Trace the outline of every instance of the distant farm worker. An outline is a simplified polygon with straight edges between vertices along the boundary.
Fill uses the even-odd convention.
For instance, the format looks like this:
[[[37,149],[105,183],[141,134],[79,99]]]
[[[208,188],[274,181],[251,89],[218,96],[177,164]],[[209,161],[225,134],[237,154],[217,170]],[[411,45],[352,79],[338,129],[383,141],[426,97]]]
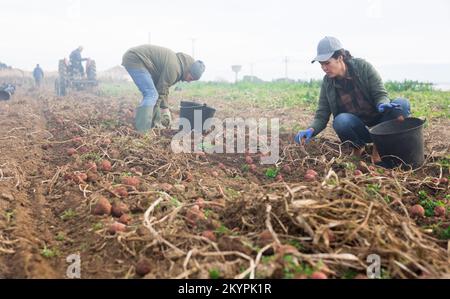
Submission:
[[[184,81],[189,82],[199,80],[205,70],[205,66],[203,62],[183,53],[176,53],[169,49],[163,47],[152,45],[142,45],[129,49],[123,56],[123,60],[122,64],[126,69],[142,94],[143,98],[136,110],[135,123],[136,130],[140,132],[145,132],[154,127],[169,127],[171,123],[171,116],[168,104],[169,87],[180,81]]]
[[[78,47],[78,48],[72,51],[69,58],[72,65],[75,69],[79,70],[80,73],[83,77],[84,75],[84,69],[82,64],[82,60],[83,61],[89,60],[86,58],[82,58],[81,53],[83,51],[83,47],[81,46]]]
[[[368,128],[383,122],[398,118],[400,120],[410,115],[410,104],[407,99],[399,98],[391,101],[380,76],[371,64],[361,58],[353,58],[349,51],[345,50],[339,40],[333,37],[325,37],[319,43],[317,49],[317,55],[312,62],[318,61],[326,74],[323,79],[318,106],[313,122],[307,129],[299,132],[294,138],[297,143],[304,144],[325,129],[332,113],[334,115],[333,128],[342,142],[349,142],[352,147],[352,155],[362,156],[368,143],[372,143]],[[383,166],[381,159],[374,145],[371,157],[372,163]]]
[[[35,83],[38,88],[40,87],[44,77],[44,73],[42,68],[41,68],[39,64],[37,64],[33,71],[33,75],[35,82]]]

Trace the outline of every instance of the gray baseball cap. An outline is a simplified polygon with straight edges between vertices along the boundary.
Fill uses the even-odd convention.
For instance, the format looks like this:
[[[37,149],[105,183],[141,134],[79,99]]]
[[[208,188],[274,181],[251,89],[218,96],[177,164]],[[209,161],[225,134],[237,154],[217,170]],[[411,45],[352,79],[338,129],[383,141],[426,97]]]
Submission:
[[[197,60],[192,64],[190,68],[190,72],[194,80],[199,80],[205,70],[205,66],[203,62],[199,60]]]
[[[341,43],[338,39],[334,37],[327,36],[321,40],[320,41],[317,47],[317,55],[311,63],[313,63],[317,61],[321,62],[329,60],[331,58],[335,51],[343,49],[343,47]]]

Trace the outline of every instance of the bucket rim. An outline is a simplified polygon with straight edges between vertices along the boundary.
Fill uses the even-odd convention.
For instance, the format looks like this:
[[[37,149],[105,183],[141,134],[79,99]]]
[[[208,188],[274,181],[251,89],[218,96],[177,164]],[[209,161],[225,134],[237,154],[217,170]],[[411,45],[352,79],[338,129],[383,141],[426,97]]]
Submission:
[[[399,120],[395,119],[380,123],[369,129],[369,133],[372,135],[379,136],[383,136],[397,134],[402,134],[410,131],[415,130],[420,127],[421,127],[425,124],[427,120],[415,117],[409,117],[404,120],[409,119],[421,120],[421,124],[414,127],[410,128],[394,133],[374,133],[373,131],[378,127],[383,124],[387,124],[386,123],[398,121]]]

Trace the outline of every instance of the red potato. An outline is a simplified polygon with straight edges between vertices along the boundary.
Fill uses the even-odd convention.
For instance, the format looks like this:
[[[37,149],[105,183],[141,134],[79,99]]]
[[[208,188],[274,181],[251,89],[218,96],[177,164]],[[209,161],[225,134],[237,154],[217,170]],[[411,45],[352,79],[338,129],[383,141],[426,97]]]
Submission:
[[[363,173],[361,170],[357,169],[354,171],[354,175],[356,176],[360,176],[364,174]]]
[[[87,181],[95,183],[96,182],[99,180],[99,175],[97,173],[90,171],[88,171],[87,174]]]
[[[318,271],[314,272],[310,277],[312,279],[328,279],[327,275],[325,273]]]
[[[130,177],[123,177],[121,181],[122,181],[122,184],[130,186],[137,187],[140,185],[140,179],[137,177],[134,176]]]
[[[68,150],[67,148],[67,152],[66,150],[68,156],[71,156],[76,154],[77,152],[78,151],[74,148],[69,148]]]
[[[418,217],[423,218],[425,214],[425,210],[424,209],[421,205],[417,204],[411,207],[410,207],[409,211],[412,217]]]
[[[112,206],[111,205],[107,199],[103,197],[102,197],[100,198],[99,198],[94,208],[93,213],[95,215],[110,215],[111,213]]]
[[[277,182],[282,182],[284,179],[282,175],[280,174],[278,174],[275,179]]]
[[[449,182],[448,178],[444,177],[442,177],[439,181],[440,184],[447,185]]]
[[[217,240],[217,239],[214,232],[210,230],[205,230],[207,231],[203,231],[202,236],[210,240],[211,241],[216,242]]]
[[[252,172],[256,172],[257,170],[257,166],[254,164],[250,164],[249,166],[249,170]]]
[[[77,136],[72,138],[72,142],[78,143],[82,143],[82,138],[83,137]]]
[[[119,159],[120,157],[120,152],[117,150],[115,149],[113,149],[108,152],[110,157],[113,159]]]
[[[292,170],[291,166],[288,165],[284,165],[282,169],[282,172],[286,174],[290,174],[292,171]]]
[[[316,178],[316,176],[307,173],[307,174],[304,175],[304,179],[307,181],[314,181]]]
[[[269,230],[265,230],[259,234],[257,242],[261,247],[263,247],[273,242],[274,241],[273,236],[270,232]]]
[[[200,221],[205,220],[206,218],[204,214],[200,209],[198,205],[194,205],[194,206],[188,209],[186,213],[187,223],[193,226],[196,226],[197,222]]]
[[[97,167],[96,163],[95,163],[91,161],[90,161],[86,163],[85,166],[86,171],[98,172],[97,171]]]
[[[139,260],[135,267],[136,274],[142,277],[143,276],[147,275],[151,270],[151,264],[149,260],[145,259],[140,259],[142,260]]]
[[[73,180],[74,176],[73,174],[68,173],[64,174],[64,177],[63,177],[65,181],[72,180]]]
[[[126,225],[122,223],[116,222],[115,222],[108,227],[108,232],[111,234],[116,234],[118,232],[125,232],[126,230]]]
[[[51,144],[42,144],[41,147],[43,150],[49,150],[47,149],[51,148]]]
[[[187,182],[191,182],[193,179],[193,177],[191,173],[185,173],[184,176],[184,180]]]
[[[128,196],[128,192],[126,188],[122,186],[118,187],[117,187],[113,189],[114,190],[112,191],[121,197],[126,197]]]
[[[81,147],[77,150],[82,154],[88,153],[89,151],[88,147],[84,146]]]
[[[434,215],[437,217],[445,217],[446,213],[446,208],[442,206],[438,206],[434,208]]]
[[[76,173],[72,176],[72,180],[73,179],[75,183],[80,184],[85,182],[86,180],[87,182],[88,177],[86,173]]]
[[[116,217],[120,217],[125,214],[129,212],[129,208],[125,203],[119,202],[114,202],[111,209],[112,215]]]
[[[102,160],[100,163],[100,170],[105,171],[109,171],[107,172],[111,171],[112,167],[111,162],[107,160]]]
[[[319,174],[314,170],[312,169],[308,169],[306,172],[306,174],[309,174],[315,177],[316,176]]]
[[[252,157],[248,156],[246,156],[245,159],[246,163],[250,165],[251,164],[253,164],[253,160]]]
[[[205,200],[202,198],[200,197],[196,200],[195,204],[199,206],[200,209],[203,209],[205,206]]]
[[[211,174],[212,176],[217,178],[218,176],[219,178],[219,173],[216,171],[212,171]]]
[[[226,170],[226,166],[222,163],[219,163],[218,166],[218,168],[222,170]]]
[[[128,214],[124,214],[121,216],[120,217],[118,221],[123,224],[128,225],[129,225],[129,222],[130,224],[132,218]]]

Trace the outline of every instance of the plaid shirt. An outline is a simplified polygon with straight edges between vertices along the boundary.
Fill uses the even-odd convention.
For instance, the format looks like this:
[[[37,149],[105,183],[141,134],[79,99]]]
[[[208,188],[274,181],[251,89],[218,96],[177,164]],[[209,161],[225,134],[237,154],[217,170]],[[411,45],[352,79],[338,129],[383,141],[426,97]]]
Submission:
[[[339,96],[338,105],[339,113],[349,113],[353,114],[357,116],[363,121],[365,125],[370,126],[374,125],[380,119],[381,115],[371,103],[365,97],[351,76],[347,74],[345,78],[339,79],[334,79],[333,83]]]

